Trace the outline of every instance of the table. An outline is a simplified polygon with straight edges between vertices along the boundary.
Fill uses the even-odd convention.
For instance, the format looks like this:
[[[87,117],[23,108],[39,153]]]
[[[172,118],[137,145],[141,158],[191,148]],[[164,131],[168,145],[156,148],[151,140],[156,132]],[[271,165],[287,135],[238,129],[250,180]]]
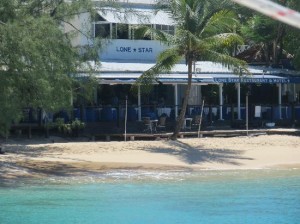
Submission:
[[[142,119],[144,123],[147,128],[143,131],[146,132],[150,131],[151,134],[154,130],[156,133],[156,128],[158,121],[157,119],[150,119],[150,117],[143,117]]]

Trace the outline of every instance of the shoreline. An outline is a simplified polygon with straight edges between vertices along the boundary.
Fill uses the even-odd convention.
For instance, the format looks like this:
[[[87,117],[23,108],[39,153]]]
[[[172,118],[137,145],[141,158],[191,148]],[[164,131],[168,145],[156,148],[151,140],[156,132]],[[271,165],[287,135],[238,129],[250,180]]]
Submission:
[[[173,178],[188,178],[195,175],[202,175],[205,173],[204,178],[207,178],[207,174],[211,177],[216,177],[216,173],[220,178],[228,177],[232,178],[232,175],[243,174],[243,178],[252,178],[281,177],[284,171],[284,176],[291,175],[299,174],[300,164],[282,164],[271,167],[255,168],[245,168],[235,169],[231,168],[227,169],[209,168],[198,168],[182,167],[153,164],[146,165],[144,164],[119,164],[111,163],[105,164],[101,163],[97,164],[89,164],[91,167],[86,164],[81,162],[75,163],[47,163],[46,169],[43,161],[37,163],[28,163],[29,166],[20,168],[18,166],[4,170],[4,173],[0,174],[0,187],[13,186],[10,184],[17,184],[32,183],[40,183],[40,181],[50,181],[53,183],[69,183],[75,181],[85,182],[84,183],[101,181],[132,180],[132,181],[139,180],[176,180]],[[61,171],[56,168],[64,165],[65,169]],[[222,177],[220,176],[220,172],[222,173]]]
[[[113,170],[136,170],[169,171],[179,170],[184,171],[223,170],[246,170],[269,169],[300,169],[300,137],[285,135],[259,135],[261,136],[244,137],[218,138],[187,138],[176,141],[161,140],[157,141],[107,142],[72,142],[50,143],[45,140],[38,139],[32,140],[11,140],[3,145],[5,154],[0,155],[0,180],[11,180],[21,178],[41,178],[51,176],[76,176],[101,173]]]

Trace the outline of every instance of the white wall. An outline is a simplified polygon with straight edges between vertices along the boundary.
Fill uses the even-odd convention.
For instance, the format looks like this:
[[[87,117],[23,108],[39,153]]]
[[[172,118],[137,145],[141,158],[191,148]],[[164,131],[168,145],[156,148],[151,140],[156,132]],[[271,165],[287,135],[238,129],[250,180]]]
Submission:
[[[92,39],[88,39],[92,36],[91,31],[92,31],[91,26],[90,14],[88,13],[82,13],[82,14],[75,16],[70,22],[70,24],[66,23],[64,23],[64,28],[65,32],[73,32],[75,35],[72,40],[72,45],[75,46],[80,46],[88,44],[91,40]],[[82,32],[78,32],[79,29]]]
[[[188,101],[188,105],[200,105],[202,102],[202,97],[200,91],[201,86],[192,85],[191,87],[189,100]],[[178,101],[179,105],[182,105],[182,101],[184,97],[187,85],[178,85]]]

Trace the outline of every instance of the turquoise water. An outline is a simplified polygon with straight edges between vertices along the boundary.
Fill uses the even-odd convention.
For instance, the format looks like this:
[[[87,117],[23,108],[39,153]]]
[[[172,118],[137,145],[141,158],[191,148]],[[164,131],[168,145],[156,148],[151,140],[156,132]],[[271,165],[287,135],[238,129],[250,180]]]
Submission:
[[[278,224],[283,223],[300,223],[300,170],[278,170],[230,171],[168,172],[124,171],[113,171],[99,175],[92,175],[85,177],[54,177],[37,181],[26,182],[22,181],[14,182],[8,182],[0,184],[0,223],[41,223],[45,224],[52,223],[89,223],[128,224],[141,223],[145,224],[160,223],[166,224],[183,223],[241,223],[245,224],[249,223],[258,224],[274,223]]]

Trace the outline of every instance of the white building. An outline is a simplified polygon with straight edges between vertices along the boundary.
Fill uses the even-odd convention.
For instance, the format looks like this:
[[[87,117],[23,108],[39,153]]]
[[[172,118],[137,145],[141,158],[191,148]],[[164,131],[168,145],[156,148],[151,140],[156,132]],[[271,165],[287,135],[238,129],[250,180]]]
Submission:
[[[140,38],[136,35],[135,27],[140,24],[144,24],[169,33],[174,33],[175,29],[172,19],[166,12],[158,11],[154,8],[156,0],[118,0],[119,7],[114,8],[107,5],[103,5],[103,1],[94,1],[98,16],[92,22],[88,13],[84,13],[77,17],[72,21],[73,27],[69,25],[65,26],[66,31],[71,31],[75,27],[88,35],[78,35],[73,41],[73,45],[78,46],[92,44],[95,37],[101,37],[105,47],[98,53],[102,64],[97,75],[100,84],[116,85],[132,84],[143,72],[155,64],[157,55],[164,49],[168,47],[152,37]],[[202,95],[201,86],[211,84],[219,86],[218,118],[222,120],[223,116],[222,112],[224,103],[223,90],[224,84],[235,83],[237,98],[236,104],[237,108],[237,118],[241,120],[241,93],[240,86],[244,83],[265,83],[276,84],[278,88],[278,118],[282,119],[282,96],[288,93],[292,96],[291,101],[297,101],[297,92],[300,91],[299,85],[294,84],[300,80],[281,77],[285,70],[279,70],[251,67],[252,77],[240,78],[233,74],[234,73],[218,64],[208,62],[196,62],[194,72],[193,85],[189,102],[189,105],[200,105],[202,101]],[[187,78],[187,67],[183,64],[179,64],[168,74],[161,75],[158,82],[169,86],[165,89],[168,99],[168,105],[173,104],[175,111],[175,118],[178,114],[178,110],[181,104]],[[141,120],[142,114],[141,110],[143,99],[139,92],[137,100],[133,103],[137,105],[138,111],[138,119]],[[99,101],[96,96],[95,102]]]

